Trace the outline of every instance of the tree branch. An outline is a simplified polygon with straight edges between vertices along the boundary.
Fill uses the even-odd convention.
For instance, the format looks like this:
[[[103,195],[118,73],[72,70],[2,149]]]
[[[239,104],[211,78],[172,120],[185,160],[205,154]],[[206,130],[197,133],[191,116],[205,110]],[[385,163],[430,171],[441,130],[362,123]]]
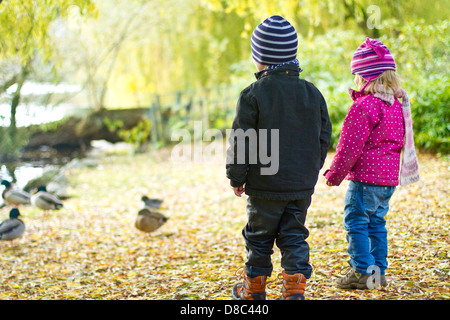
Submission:
[[[9,88],[16,83],[17,83],[19,74],[15,74],[8,80],[3,83],[0,87],[0,95],[2,94]]]

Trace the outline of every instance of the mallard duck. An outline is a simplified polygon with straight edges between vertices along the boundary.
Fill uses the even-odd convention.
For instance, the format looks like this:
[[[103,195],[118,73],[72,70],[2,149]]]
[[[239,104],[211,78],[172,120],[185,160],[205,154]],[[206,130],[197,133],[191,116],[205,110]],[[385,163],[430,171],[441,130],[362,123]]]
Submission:
[[[45,186],[39,186],[36,193],[31,196],[31,204],[43,210],[57,210],[62,209],[63,205],[61,201],[57,196],[52,194],[48,192],[47,191]]]
[[[17,208],[14,208],[10,211],[9,218],[0,223],[0,240],[13,240],[22,236],[25,230],[25,225],[23,221],[19,219],[20,213]]]
[[[149,208],[161,209],[161,203],[162,205],[163,200],[155,198],[149,198],[148,196],[144,195],[143,195],[141,199],[144,203],[144,207]]]
[[[16,206],[30,204],[31,197],[30,193],[26,192],[27,191],[17,189],[13,189],[11,184],[10,182],[6,180],[2,180],[0,184],[6,187],[2,193],[2,196],[4,203],[9,205]]]
[[[169,219],[159,212],[153,211],[148,208],[142,208],[138,213],[135,223],[135,227],[140,230],[147,233],[155,231],[165,223]]]

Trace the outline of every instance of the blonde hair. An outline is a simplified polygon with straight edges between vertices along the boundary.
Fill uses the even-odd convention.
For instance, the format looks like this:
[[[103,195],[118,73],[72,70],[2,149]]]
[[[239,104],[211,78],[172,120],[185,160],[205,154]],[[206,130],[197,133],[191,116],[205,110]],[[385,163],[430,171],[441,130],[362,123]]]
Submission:
[[[401,88],[401,80],[397,74],[394,70],[386,70],[379,76],[375,79],[370,82],[364,90],[364,92],[374,94],[378,92],[383,93],[390,92],[394,93]],[[359,90],[364,87],[367,82],[368,81],[363,78],[356,73],[354,81],[357,86]]]

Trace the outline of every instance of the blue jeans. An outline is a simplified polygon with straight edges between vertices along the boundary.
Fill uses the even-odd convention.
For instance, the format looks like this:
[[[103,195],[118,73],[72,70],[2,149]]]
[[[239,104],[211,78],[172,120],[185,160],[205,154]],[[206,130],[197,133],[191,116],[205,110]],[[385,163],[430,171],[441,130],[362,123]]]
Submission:
[[[301,273],[308,279],[311,275],[312,268],[309,262],[309,245],[305,240],[309,235],[309,231],[305,226],[306,214],[311,202],[311,197],[305,199],[290,201],[259,199],[251,196],[247,200],[247,208],[248,222],[242,232],[245,242],[247,251],[246,272],[249,277],[263,276],[264,275],[270,276],[273,270],[273,266],[271,262],[272,257],[274,241],[280,249],[281,255],[281,265],[285,272],[289,274]]]
[[[350,181],[348,189],[345,198],[344,221],[344,226],[347,233],[346,237],[348,244],[348,252],[350,256],[349,262],[353,269],[362,274],[372,274],[371,269],[376,265],[380,270],[380,274],[383,276],[388,265],[387,260],[388,249],[386,223],[385,216],[389,209],[389,201],[395,190],[394,186],[380,186],[354,181]]]

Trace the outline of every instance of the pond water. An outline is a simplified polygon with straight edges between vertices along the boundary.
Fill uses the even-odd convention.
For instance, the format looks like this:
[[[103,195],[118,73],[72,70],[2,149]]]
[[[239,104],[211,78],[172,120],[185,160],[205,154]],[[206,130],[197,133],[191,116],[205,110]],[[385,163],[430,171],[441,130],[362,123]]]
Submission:
[[[80,92],[82,88],[80,85],[65,84],[39,83],[29,81],[24,83],[21,92],[22,97],[21,102],[17,108],[16,115],[17,126],[24,127],[34,124],[38,124],[57,121],[76,112],[78,114],[81,109],[88,109],[68,103],[62,103],[55,106],[48,106],[38,103],[43,100],[42,98],[49,94],[57,95],[64,94],[72,94]],[[4,94],[0,95],[0,126],[10,126],[10,104],[12,96],[18,86],[15,84],[6,90]]]
[[[25,164],[16,168],[9,166],[9,168],[5,165],[1,165],[0,170],[0,179],[5,180],[12,181],[14,176],[16,180],[15,185],[19,188],[23,189],[28,181],[41,175],[43,171],[43,166],[34,166],[31,164]]]
[[[22,127],[26,127],[30,125],[43,123],[61,120],[64,116],[64,112],[62,108],[45,107],[31,103],[27,104],[22,104],[18,106],[16,114],[16,118],[17,126]],[[7,104],[0,104],[0,126],[5,126],[5,127],[10,125],[10,106]]]
[[[42,174],[43,168],[49,166],[60,167],[65,165],[75,158],[84,158],[85,154],[79,150],[62,150],[58,151],[47,147],[42,147],[40,150],[28,151],[22,153],[20,159],[16,162],[0,163],[0,179],[5,179],[10,181],[14,181],[17,186],[22,188],[30,180]]]
[[[41,150],[27,152],[22,155],[22,159],[16,162],[0,163],[0,180],[5,180],[12,181],[17,188],[23,189],[30,180],[41,176],[48,167],[58,168],[64,166],[72,160],[76,158],[83,158],[85,155],[80,151],[58,151],[48,148],[41,148]],[[0,208],[3,203],[3,201],[0,196]],[[0,195],[3,190],[3,186],[0,186]]]
[[[31,125],[36,125],[51,122],[58,121],[64,118],[75,114],[80,115],[87,114],[90,109],[86,107],[82,107],[69,104],[63,104],[56,106],[44,106],[32,103],[25,103],[18,106],[16,113],[16,122],[18,127],[27,127]],[[10,105],[4,103],[0,103],[0,126],[4,126],[6,127],[10,125]]]

